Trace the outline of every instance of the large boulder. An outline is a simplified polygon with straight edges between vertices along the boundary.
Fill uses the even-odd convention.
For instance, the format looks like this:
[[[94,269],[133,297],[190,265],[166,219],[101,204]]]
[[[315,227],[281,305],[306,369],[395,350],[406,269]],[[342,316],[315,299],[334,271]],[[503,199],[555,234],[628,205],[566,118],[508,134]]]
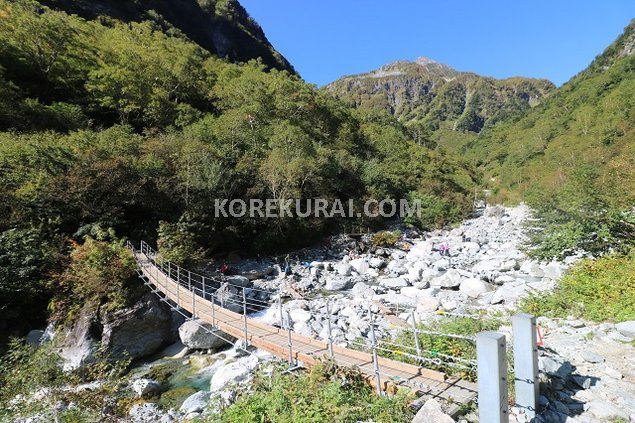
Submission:
[[[441,405],[437,400],[433,399],[428,399],[425,403],[421,409],[417,413],[413,419],[411,423],[454,423],[454,419],[453,419],[448,415],[443,412]]]
[[[351,273],[353,268],[351,264],[344,262],[342,262],[335,265],[335,270],[339,276],[349,276]]]
[[[351,280],[346,277],[335,277],[331,277],[326,280],[324,289],[331,291],[336,291],[346,289],[350,286]]]
[[[247,356],[236,361],[225,365],[219,368],[214,374],[210,382],[210,391],[215,392],[221,390],[229,384],[233,382],[240,382],[246,380],[254,369],[258,366],[258,359],[254,356]]]
[[[109,349],[111,355],[116,358],[124,357],[137,358],[148,356],[158,351],[164,346],[174,341],[174,335],[171,328],[173,316],[168,306],[161,302],[156,295],[149,293],[144,296],[131,307],[109,313],[101,318],[104,322],[101,343]]]
[[[379,285],[386,288],[395,289],[401,288],[405,287],[409,285],[407,281],[403,278],[401,277],[398,277],[394,278],[387,278],[379,280]]]
[[[242,275],[231,275],[229,276],[225,276],[224,281],[229,285],[237,286],[240,287],[249,288],[253,286],[253,282],[247,277]]]
[[[62,360],[62,368],[66,371],[70,371],[78,369],[95,361],[95,354],[97,347],[103,328],[95,312],[96,306],[93,304],[87,304],[79,314],[79,316],[70,327],[59,331],[62,339],[58,354]]]
[[[460,284],[459,290],[472,298],[476,298],[480,295],[486,292],[491,291],[489,285],[480,279],[476,278],[469,278],[463,280]]]
[[[151,396],[161,391],[162,387],[160,383],[156,381],[149,379],[141,378],[143,379],[137,379],[132,382],[131,388],[137,397],[142,398],[146,398]]]
[[[623,336],[630,337],[635,337],[635,320],[630,320],[632,321],[627,321],[619,323],[615,325],[617,331],[621,333]]]
[[[203,411],[207,408],[211,395],[210,391],[199,391],[187,397],[180,407],[179,411],[185,415],[192,413],[198,413]]]
[[[227,340],[232,342],[236,339],[229,335],[215,328],[210,324],[202,320],[198,319],[184,322],[179,328],[179,336],[183,344],[192,349],[210,349],[214,350],[227,345]]]
[[[133,405],[128,413],[128,418],[131,423],[171,423],[177,421],[177,416],[172,412],[164,412],[157,404],[151,403],[141,403]]]
[[[431,280],[430,282],[430,286],[451,289],[457,288],[460,286],[462,278],[458,270],[454,269],[451,269],[442,275]]]
[[[355,259],[350,261],[349,263],[352,267],[358,274],[362,275],[367,273],[370,267],[370,265],[367,259],[363,258],[358,258],[360,259]]]
[[[354,298],[371,298],[375,295],[375,291],[371,287],[366,284],[362,282],[357,282],[353,287],[351,291],[351,296]]]

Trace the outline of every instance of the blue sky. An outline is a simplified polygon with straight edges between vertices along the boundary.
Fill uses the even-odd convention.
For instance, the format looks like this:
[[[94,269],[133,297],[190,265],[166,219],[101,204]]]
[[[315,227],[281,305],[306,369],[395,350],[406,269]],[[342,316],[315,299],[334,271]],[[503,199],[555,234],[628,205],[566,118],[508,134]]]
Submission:
[[[635,15],[635,0],[435,0],[240,0],[249,13],[260,23],[270,41],[294,66],[304,79],[319,86],[346,75],[369,71],[391,61],[425,56],[463,71],[470,71],[499,78],[522,76],[547,78],[559,85],[583,69],[615,39]]]

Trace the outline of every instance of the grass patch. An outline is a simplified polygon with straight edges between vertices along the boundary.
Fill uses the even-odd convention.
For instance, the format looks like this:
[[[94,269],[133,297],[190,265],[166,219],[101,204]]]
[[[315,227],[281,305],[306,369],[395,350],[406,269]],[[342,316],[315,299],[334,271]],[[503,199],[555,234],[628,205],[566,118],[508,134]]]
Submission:
[[[412,364],[424,365],[425,367],[470,380],[475,380],[476,375],[474,371],[467,369],[461,366],[471,366],[463,360],[476,360],[476,343],[470,340],[423,333],[419,333],[418,337],[421,350],[421,357],[432,361],[418,362],[412,355],[416,355],[416,345],[412,330],[403,330],[392,340],[379,342],[379,355]],[[423,332],[439,332],[471,337],[482,331],[497,330],[502,323],[496,319],[477,319],[462,317],[453,317],[418,325],[418,329]],[[433,362],[438,360],[439,364]],[[394,344],[400,345],[397,348]]]
[[[225,422],[244,423],[259,422],[292,423],[309,422],[318,423],[372,421],[379,423],[408,422],[412,421],[413,413],[409,406],[410,398],[404,390],[393,396],[377,396],[359,372],[349,369],[339,368],[330,363],[323,363],[315,366],[307,372],[288,374],[282,374],[283,367],[275,369],[272,374],[258,373],[251,389],[247,394],[243,395],[232,405],[206,420],[210,423]]]
[[[531,295],[522,302],[521,308],[525,311],[534,315],[561,318],[572,316],[592,321],[619,321],[635,320],[635,248],[627,254],[616,254],[605,256],[595,260],[587,259],[578,263],[563,277],[555,291],[548,294],[544,293]]]

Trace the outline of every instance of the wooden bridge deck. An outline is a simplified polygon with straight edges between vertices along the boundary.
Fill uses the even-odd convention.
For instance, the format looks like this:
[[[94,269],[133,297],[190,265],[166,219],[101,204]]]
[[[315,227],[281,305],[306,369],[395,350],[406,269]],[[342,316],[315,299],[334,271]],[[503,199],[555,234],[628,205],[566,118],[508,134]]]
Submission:
[[[152,285],[168,299],[175,304],[237,339],[245,339],[245,319],[247,327],[247,340],[249,344],[285,359],[289,359],[288,331],[250,318],[226,309],[188,290],[166,275],[143,253],[136,251],[134,253],[143,276]],[[476,399],[476,384],[446,375],[440,372],[385,358],[379,357],[378,361],[382,390],[393,393],[398,387],[405,387],[415,392],[419,396],[439,398],[454,404],[454,409],[458,408],[458,404],[464,404]],[[291,331],[293,359],[308,367],[330,356],[327,342],[301,335]],[[369,382],[375,385],[376,381],[372,355],[368,353],[340,347],[333,345],[333,359],[339,366],[356,367],[368,377]]]

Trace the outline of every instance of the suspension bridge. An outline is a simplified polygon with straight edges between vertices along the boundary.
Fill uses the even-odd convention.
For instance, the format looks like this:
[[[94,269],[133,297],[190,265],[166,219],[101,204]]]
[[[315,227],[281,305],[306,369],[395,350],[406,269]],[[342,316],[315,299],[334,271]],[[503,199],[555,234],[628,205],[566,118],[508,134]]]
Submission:
[[[222,279],[200,275],[161,259],[157,253],[143,241],[138,249],[131,242],[127,243],[137,262],[139,275],[150,288],[175,310],[188,317],[206,322],[214,328],[213,334],[231,343],[232,339],[222,337],[223,333],[248,345],[261,349],[283,359],[288,359],[290,367],[310,367],[323,360],[330,359],[340,366],[358,369],[377,390],[392,393],[402,387],[408,388],[419,397],[441,399],[451,405],[450,412],[456,411],[461,405],[477,400],[477,384],[435,370],[379,356],[377,351],[382,349],[375,338],[374,325],[370,325],[372,346],[362,345],[358,349],[345,348],[334,344],[329,334],[329,340],[324,341],[296,333],[290,327],[291,318],[284,319],[281,295],[278,302],[280,321],[278,325],[270,325],[249,316],[250,312],[255,312],[271,305],[269,301],[275,293],[250,287],[230,284]],[[400,353],[420,363],[436,363],[440,358],[432,359],[420,356],[415,351]],[[467,365],[455,362],[456,367]]]

